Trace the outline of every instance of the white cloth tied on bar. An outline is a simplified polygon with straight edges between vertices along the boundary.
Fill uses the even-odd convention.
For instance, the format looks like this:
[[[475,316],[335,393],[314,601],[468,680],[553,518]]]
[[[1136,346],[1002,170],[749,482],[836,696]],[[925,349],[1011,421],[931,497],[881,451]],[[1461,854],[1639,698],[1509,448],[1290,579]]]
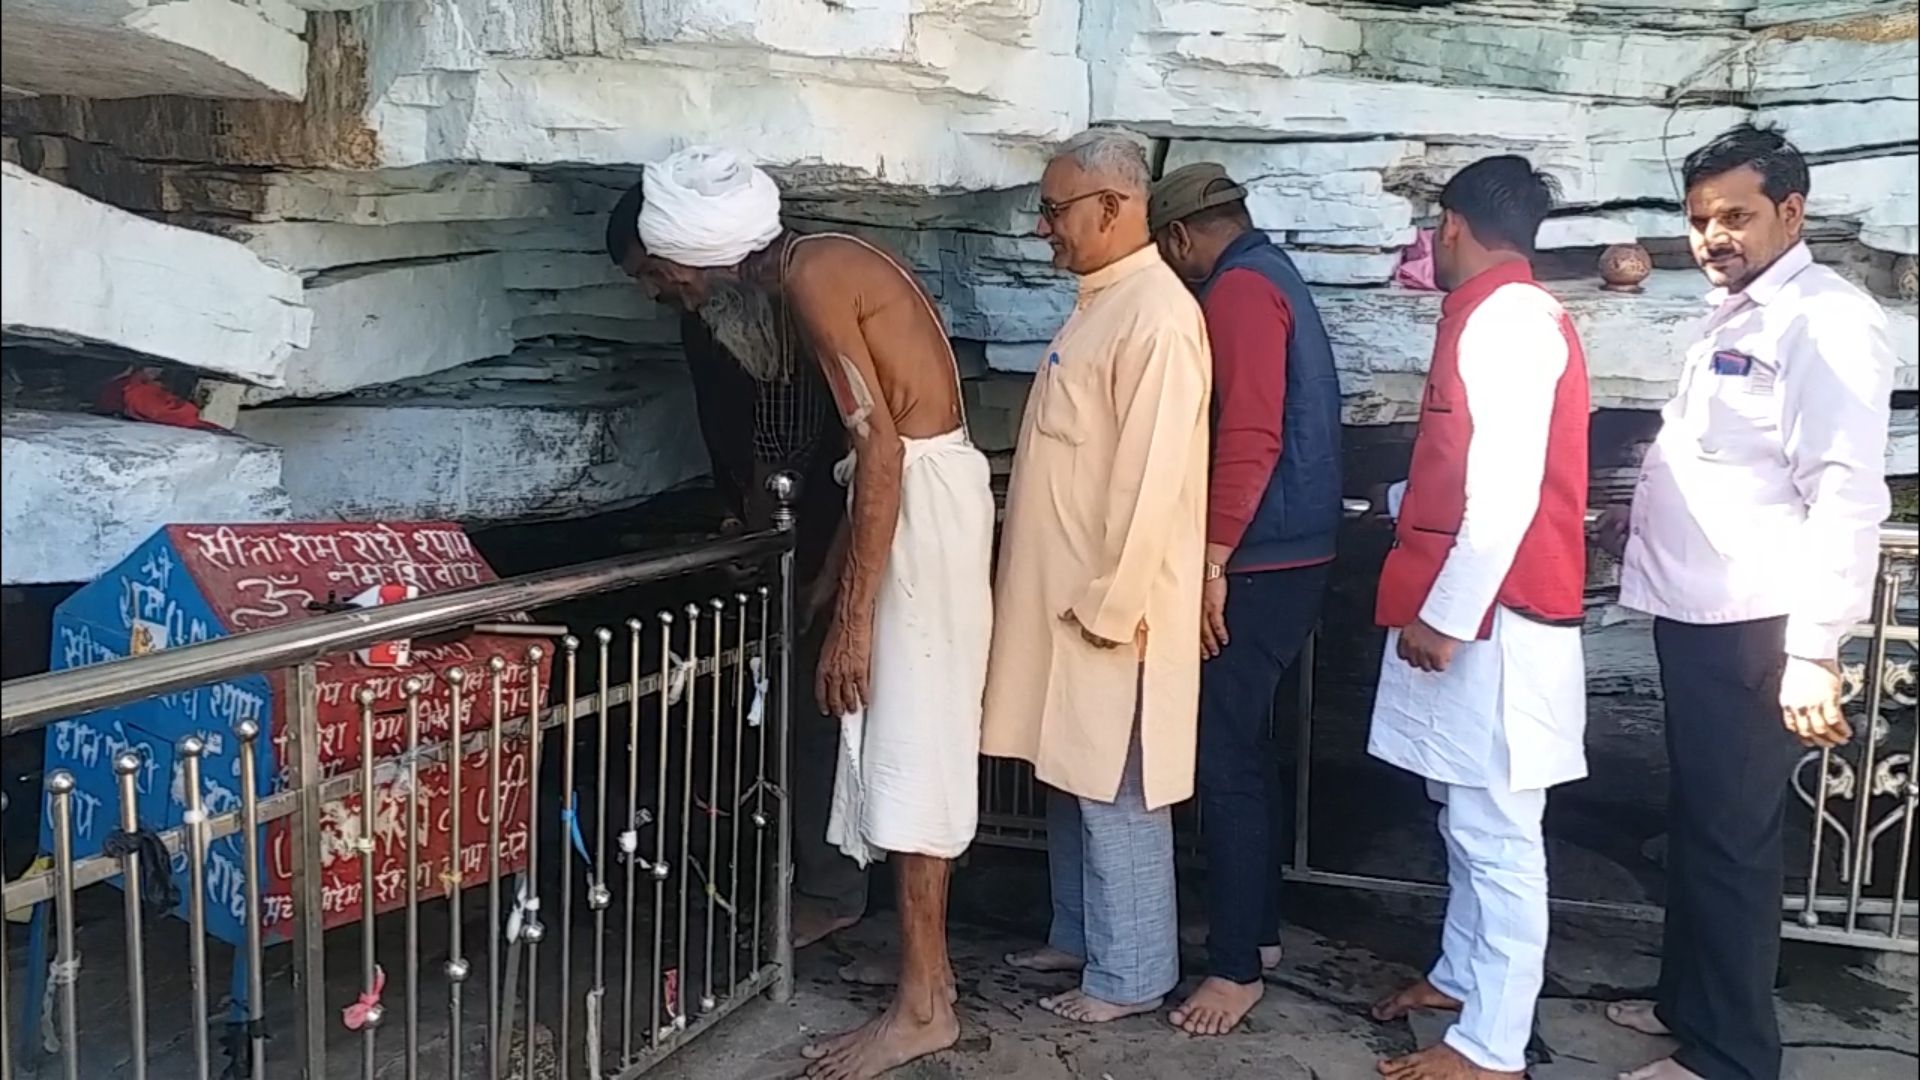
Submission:
[[[705,269],[736,266],[750,254],[769,246],[780,234],[781,193],[770,176],[731,150],[696,145],[676,152],[663,160],[646,165],[643,174],[643,205],[638,217],[638,233],[648,255],[686,266]]]

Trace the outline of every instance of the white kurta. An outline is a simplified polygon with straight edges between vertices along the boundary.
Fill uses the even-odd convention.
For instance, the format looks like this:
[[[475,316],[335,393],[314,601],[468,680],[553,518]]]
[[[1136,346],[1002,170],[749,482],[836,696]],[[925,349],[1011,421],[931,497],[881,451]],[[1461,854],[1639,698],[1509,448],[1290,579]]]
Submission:
[[[1586,709],[1582,629],[1543,624],[1506,609],[1496,609],[1490,638],[1474,640],[1538,510],[1556,389],[1569,357],[1551,298],[1532,285],[1510,284],[1495,291],[1472,312],[1458,342],[1459,371],[1473,423],[1467,455],[1465,511],[1457,539],[1421,611],[1422,622],[1461,642],[1447,671],[1429,674],[1413,668],[1397,656],[1398,631],[1389,632],[1372,719],[1369,753],[1430,780],[1454,785],[1522,791],[1545,788],[1586,776],[1584,736]]]
[[[995,510],[989,463],[961,429],[929,439],[905,439],[898,526],[881,578],[875,606],[869,702],[863,713],[845,717],[827,840],[863,866],[891,851],[954,859],[968,848],[977,830],[978,768],[982,706],[992,629],[991,561]]]

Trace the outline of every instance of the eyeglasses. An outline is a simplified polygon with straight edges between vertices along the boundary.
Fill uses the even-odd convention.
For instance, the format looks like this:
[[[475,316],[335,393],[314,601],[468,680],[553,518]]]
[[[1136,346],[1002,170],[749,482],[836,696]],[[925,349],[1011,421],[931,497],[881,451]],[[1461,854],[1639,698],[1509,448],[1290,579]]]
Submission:
[[[1050,224],[1056,223],[1065,210],[1077,203],[1104,195],[1110,195],[1122,200],[1128,198],[1127,194],[1108,189],[1097,189],[1056,202],[1048,199],[1041,199],[1039,205],[1039,215]]]

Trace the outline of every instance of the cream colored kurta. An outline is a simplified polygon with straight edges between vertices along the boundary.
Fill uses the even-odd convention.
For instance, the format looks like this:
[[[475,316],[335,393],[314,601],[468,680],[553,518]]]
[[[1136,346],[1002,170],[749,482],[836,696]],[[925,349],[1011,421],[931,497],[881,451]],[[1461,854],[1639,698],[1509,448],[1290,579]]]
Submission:
[[[1185,800],[1193,791],[1199,683],[1199,614],[1203,569],[1211,362],[1201,308],[1150,246],[1081,280],[1076,308],[1043,357],[1027,399],[1007,501],[995,590],[995,615],[983,723],[982,753],[1031,761],[1041,781],[1077,796],[1110,803],[1116,795],[1130,742],[1137,684],[1141,691],[1142,775],[1147,806],[1156,808]],[[1088,644],[1062,614],[1069,611],[1098,636],[1134,644],[1106,650]]]

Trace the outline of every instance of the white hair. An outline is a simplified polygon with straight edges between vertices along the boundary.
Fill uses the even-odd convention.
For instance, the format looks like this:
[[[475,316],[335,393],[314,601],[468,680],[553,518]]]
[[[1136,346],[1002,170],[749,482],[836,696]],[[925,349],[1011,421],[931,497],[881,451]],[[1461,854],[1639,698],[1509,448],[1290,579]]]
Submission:
[[[1140,143],[1126,133],[1114,129],[1092,128],[1068,139],[1055,151],[1054,158],[1070,158],[1082,171],[1108,180],[1116,190],[1145,197],[1151,186],[1151,173],[1145,150]]]

